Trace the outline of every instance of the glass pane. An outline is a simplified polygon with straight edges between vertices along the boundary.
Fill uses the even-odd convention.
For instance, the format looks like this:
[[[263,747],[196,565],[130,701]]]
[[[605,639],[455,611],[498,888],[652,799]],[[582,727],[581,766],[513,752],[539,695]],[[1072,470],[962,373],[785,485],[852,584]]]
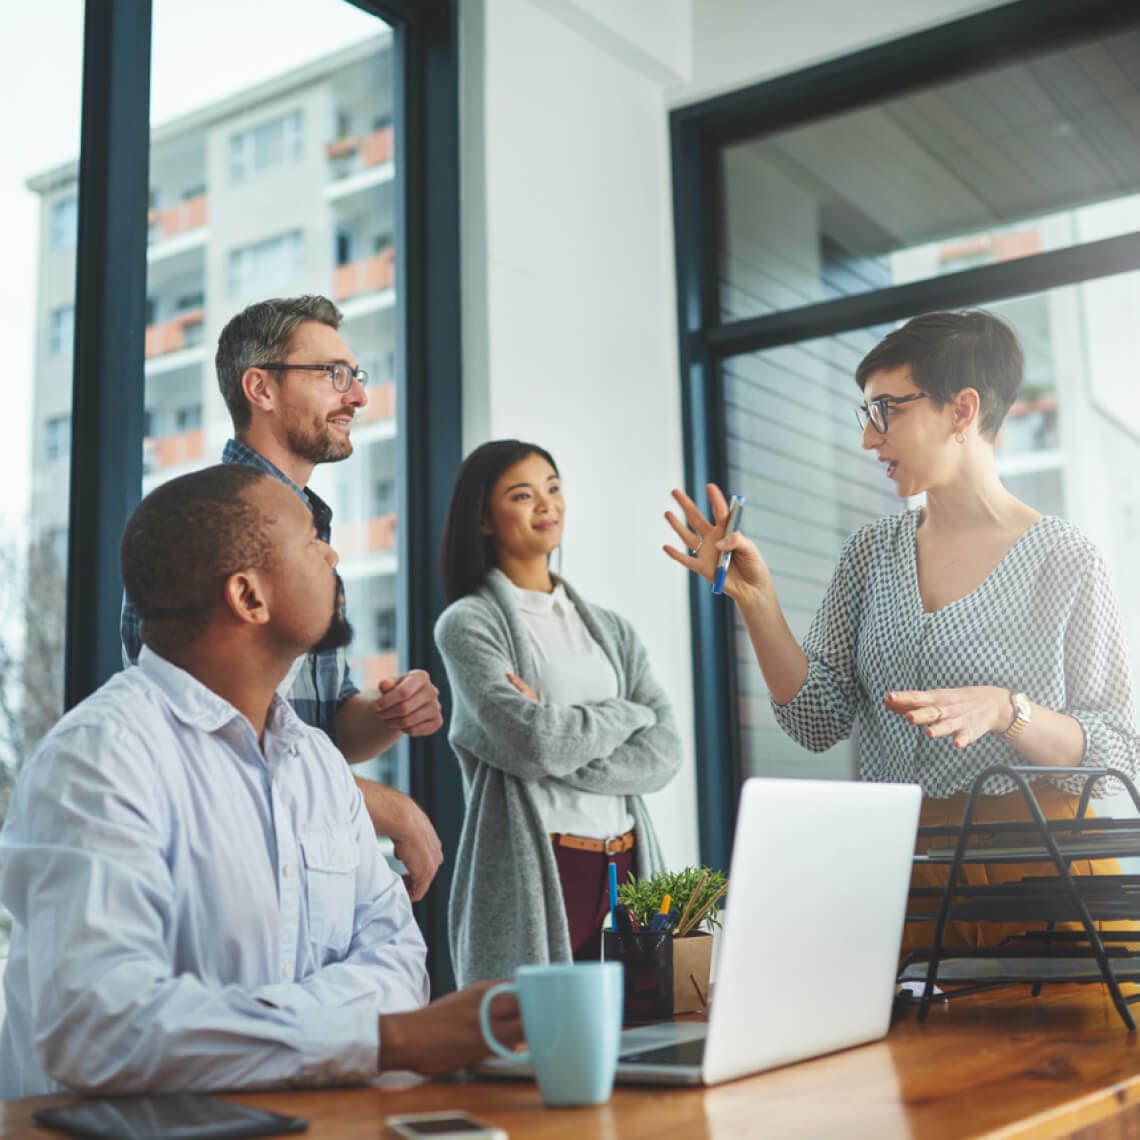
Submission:
[[[1134,363],[1140,356],[1140,330],[1132,316],[1140,310],[1140,271],[1015,299],[991,307],[1015,326],[1026,354],[1026,383],[999,436],[998,467],[1006,486],[1040,512],[1066,517],[1097,545],[1107,561],[1120,603],[1134,686],[1140,681],[1140,522],[1140,394]],[[853,375],[858,360],[888,329],[878,327],[732,359],[726,366],[726,416],[730,462],[729,489],[749,496],[744,525],[769,560],[792,631],[802,639],[819,604],[845,538],[867,520],[902,509],[871,455],[862,455],[851,405],[858,400]],[[772,715],[765,686],[743,627],[737,625],[736,654],[740,700],[740,736],[745,775],[848,776],[853,773],[853,750],[847,742],[820,756],[802,749],[782,733]],[[1109,809],[1119,815],[1128,805],[1114,803]]]
[[[4,387],[6,415],[16,426],[0,459],[0,477],[6,492],[0,515],[0,821],[4,819],[15,771],[62,712],[64,632],[70,458],[74,291],[78,199],[74,158],[79,146],[84,6],[81,0],[63,0],[50,6],[25,6],[6,15],[5,42],[11,60],[40,58],[45,44],[51,43],[51,82],[34,86],[34,113],[29,113],[28,69],[11,65],[0,74],[0,134],[5,140],[7,160],[0,182],[0,245],[5,251],[5,272],[0,280],[0,322],[7,356]],[[7,956],[9,917],[0,910],[0,959]]]
[[[769,564],[785,614],[796,637],[802,639],[823,596],[846,538],[866,521],[898,509],[898,502],[873,453],[864,452],[854,409],[862,401],[853,378],[857,363],[888,329],[857,331],[730,359],[724,366],[729,491],[746,496],[742,529],[756,541]],[[740,738],[744,775],[852,777],[854,753],[846,742],[823,754],[807,753],[781,731],[771,710],[767,690],[743,624],[735,617],[734,643],[739,701]]]
[[[317,292],[335,300],[345,314],[341,333],[369,375],[368,403],[354,418],[352,458],[316,468],[309,486],[334,509],[333,542],[340,554],[350,619],[357,633],[349,663],[362,690],[396,673],[396,484],[401,475],[395,423],[397,367],[394,276],[393,49],[390,29],[344,0],[289,3],[290,18],[266,21],[264,6],[245,0],[227,6],[225,36],[191,4],[155,0],[146,383],[147,417],[144,491],[177,474],[218,461],[234,429],[218,389],[213,362],[219,332],[231,317],[253,301]],[[398,748],[363,770],[390,783],[406,784],[404,760]]]
[[[1131,30],[726,148],[723,154],[720,312],[723,320],[750,317],[1140,230],[1140,30]]]

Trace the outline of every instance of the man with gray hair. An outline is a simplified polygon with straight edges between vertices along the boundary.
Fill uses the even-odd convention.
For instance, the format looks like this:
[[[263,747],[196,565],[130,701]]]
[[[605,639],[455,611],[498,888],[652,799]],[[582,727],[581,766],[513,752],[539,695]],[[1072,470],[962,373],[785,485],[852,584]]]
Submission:
[[[219,337],[215,363],[220,388],[233,422],[235,437],[226,443],[221,461],[252,466],[283,482],[311,512],[318,540],[328,543],[331,537],[332,509],[306,485],[316,465],[346,459],[352,454],[351,429],[355,413],[367,403],[366,375],[339,331],[343,315],[332,301],[316,295],[267,300],[251,305],[230,320]],[[361,692],[352,681],[343,648],[314,651],[299,658],[279,689],[304,722],[325,731],[350,763],[367,760],[389,749],[402,735],[429,735],[443,725],[437,689],[426,672],[418,669],[380,682],[379,691]],[[407,868],[406,884],[412,900],[422,899],[442,861],[441,843],[429,819],[409,796],[372,780],[356,779],[376,831],[392,838],[396,854]],[[128,596],[124,606],[121,626],[125,658],[135,663],[142,645],[138,613]]]

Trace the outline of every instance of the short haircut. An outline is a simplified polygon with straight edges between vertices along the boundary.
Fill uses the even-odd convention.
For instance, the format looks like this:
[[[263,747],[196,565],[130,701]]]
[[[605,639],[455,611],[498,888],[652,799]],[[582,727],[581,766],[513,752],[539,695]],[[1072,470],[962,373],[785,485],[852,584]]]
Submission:
[[[474,450],[463,462],[456,477],[449,504],[441,547],[441,566],[446,598],[451,602],[474,592],[496,564],[492,537],[483,533],[482,525],[488,510],[491,491],[498,480],[508,469],[531,455],[537,455],[547,461],[557,474],[559,469],[550,453],[537,445],[514,439],[487,442]]]
[[[121,568],[126,594],[140,616],[142,642],[164,655],[176,654],[194,642],[207,625],[216,605],[222,600],[222,587],[229,575],[244,570],[272,568],[273,546],[268,527],[273,520],[248,498],[253,486],[272,477],[247,465],[225,464],[190,473],[160,485],[138,504],[127,523],[121,545]]]
[[[1014,331],[1006,322],[982,309],[956,312],[938,312],[917,316],[889,334],[863,358],[854,374],[861,390],[874,373],[908,365],[915,385],[940,405],[948,404],[963,388],[974,388],[980,396],[982,434],[993,440],[1016,396],[1023,379],[1023,354]]]
[[[279,362],[289,349],[291,339],[297,328],[306,321],[316,321],[338,330],[343,319],[342,313],[332,301],[321,295],[306,295],[301,297],[271,299],[252,304],[230,320],[220,334],[215,360],[218,384],[237,432],[249,427],[251,413],[242,385],[242,378],[247,369],[260,365]]]

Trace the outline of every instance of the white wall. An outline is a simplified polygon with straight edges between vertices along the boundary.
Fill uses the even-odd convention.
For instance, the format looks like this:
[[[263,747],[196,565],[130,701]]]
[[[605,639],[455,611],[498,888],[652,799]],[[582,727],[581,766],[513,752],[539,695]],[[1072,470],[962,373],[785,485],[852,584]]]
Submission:
[[[986,7],[961,0],[869,0],[859,5],[806,0],[795,6],[757,0],[666,0],[650,5],[624,0],[463,0],[461,16],[464,305],[465,448],[494,437],[519,436],[549,447],[563,471],[568,507],[563,572],[586,596],[629,617],[647,645],[657,675],[673,699],[685,743],[685,769],[651,804],[668,859],[674,866],[697,858],[696,773],[693,751],[692,661],[686,578],[659,550],[669,536],[661,516],[683,475],[668,130],[668,108]]]

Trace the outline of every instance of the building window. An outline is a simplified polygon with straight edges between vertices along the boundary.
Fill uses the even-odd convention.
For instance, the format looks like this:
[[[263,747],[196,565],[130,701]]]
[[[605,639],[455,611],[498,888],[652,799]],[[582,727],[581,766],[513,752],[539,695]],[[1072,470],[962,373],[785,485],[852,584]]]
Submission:
[[[49,463],[68,458],[70,454],[71,432],[71,418],[69,413],[48,418],[45,422],[45,436],[44,447],[45,461]]]
[[[396,610],[392,606],[375,611],[375,623],[377,646],[378,652],[387,652],[396,648],[397,626]]]
[[[292,113],[234,134],[230,140],[230,173],[232,182],[241,183],[275,166],[297,163],[300,159],[302,150],[302,113],[297,111]]]
[[[57,250],[72,249],[76,246],[78,220],[77,207],[77,198],[73,195],[54,203],[52,210],[52,247]]]
[[[202,407],[200,403],[191,404],[176,409],[174,419],[176,432],[184,432],[198,429],[201,425],[202,417]]]
[[[396,510],[396,487],[394,478],[382,478],[375,481],[374,486],[374,515],[388,515]]]
[[[53,309],[50,314],[49,351],[52,356],[70,355],[73,349],[74,335],[74,306],[68,305]]]
[[[301,277],[304,271],[304,245],[302,232],[298,230],[230,251],[228,262],[228,285],[231,296],[241,296],[259,293],[265,294],[285,286]]]

